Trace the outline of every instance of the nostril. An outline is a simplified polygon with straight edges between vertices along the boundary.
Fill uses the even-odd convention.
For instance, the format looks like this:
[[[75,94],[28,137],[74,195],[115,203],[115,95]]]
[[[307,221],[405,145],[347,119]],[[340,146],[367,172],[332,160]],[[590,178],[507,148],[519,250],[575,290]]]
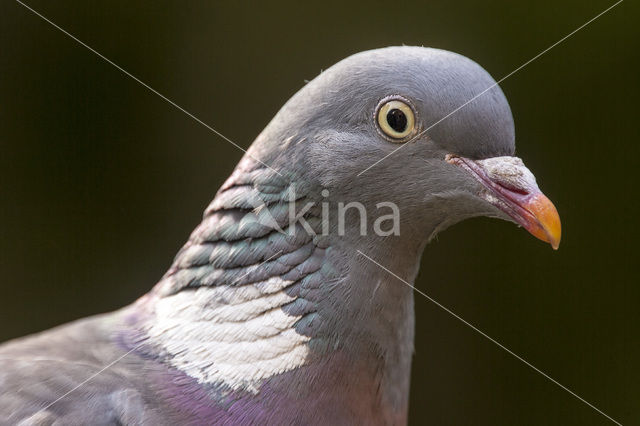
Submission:
[[[522,195],[529,195],[529,191],[527,191],[527,189],[521,187],[517,187],[505,182],[502,182],[497,181],[493,182],[495,183],[499,186],[511,192],[513,192]]]

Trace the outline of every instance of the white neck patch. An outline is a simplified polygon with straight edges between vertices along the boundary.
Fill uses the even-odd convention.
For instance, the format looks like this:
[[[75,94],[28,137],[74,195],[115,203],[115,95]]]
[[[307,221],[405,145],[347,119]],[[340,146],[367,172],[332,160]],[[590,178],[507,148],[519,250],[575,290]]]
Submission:
[[[202,383],[212,384],[217,383],[226,385],[234,390],[243,389],[257,394],[260,384],[267,378],[296,368],[305,364],[309,350],[307,343],[310,338],[297,333],[293,326],[302,316],[289,316],[282,309],[283,305],[296,299],[283,291],[294,282],[275,277],[264,282],[236,287],[225,286],[205,287],[184,291],[159,299],[155,305],[156,318],[145,327],[151,343],[161,346],[169,356],[171,365]]]

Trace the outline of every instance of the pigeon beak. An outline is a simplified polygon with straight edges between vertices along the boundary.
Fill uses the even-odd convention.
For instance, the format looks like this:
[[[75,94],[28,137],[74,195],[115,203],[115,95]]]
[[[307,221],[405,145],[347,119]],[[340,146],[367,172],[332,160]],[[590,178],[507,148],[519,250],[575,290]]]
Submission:
[[[505,213],[514,221],[525,228],[534,236],[550,244],[554,249],[558,249],[561,237],[561,222],[555,206],[539,189],[534,176],[524,165],[521,159],[514,157],[495,157],[482,160],[474,160],[450,154],[444,159],[449,163],[461,168],[472,175],[482,186],[479,196]]]

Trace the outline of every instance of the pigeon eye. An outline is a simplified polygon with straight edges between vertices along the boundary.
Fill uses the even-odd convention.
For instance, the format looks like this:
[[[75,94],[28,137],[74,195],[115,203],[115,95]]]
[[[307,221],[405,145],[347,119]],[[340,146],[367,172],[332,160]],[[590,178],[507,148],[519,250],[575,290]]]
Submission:
[[[381,131],[395,142],[400,142],[397,140],[405,138],[412,133],[415,127],[415,118],[412,108],[406,103],[400,100],[395,99],[393,100],[383,101],[380,106],[376,115],[378,125]]]

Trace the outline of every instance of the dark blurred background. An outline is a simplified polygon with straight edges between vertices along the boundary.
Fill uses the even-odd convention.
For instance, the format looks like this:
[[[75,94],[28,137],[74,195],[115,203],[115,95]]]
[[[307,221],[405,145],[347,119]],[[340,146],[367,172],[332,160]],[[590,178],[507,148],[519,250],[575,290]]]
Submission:
[[[130,303],[153,286],[200,218],[203,210],[243,153],[20,5],[9,0],[0,6],[0,342]],[[563,240],[558,253],[509,223],[480,218],[457,225],[427,247],[416,286],[626,426],[640,423],[640,289],[637,278],[638,200],[639,7],[627,0],[501,84],[510,102],[516,124],[518,153],[536,175],[544,192],[555,202],[563,221]],[[609,6],[614,1],[460,1],[333,3],[140,2],[30,1],[26,3],[245,148],[291,95],[326,67],[357,51],[390,45],[422,45],[454,50],[477,61],[499,79]],[[514,424],[610,424],[603,416],[417,294],[417,333],[410,410],[411,424],[477,425]]]

